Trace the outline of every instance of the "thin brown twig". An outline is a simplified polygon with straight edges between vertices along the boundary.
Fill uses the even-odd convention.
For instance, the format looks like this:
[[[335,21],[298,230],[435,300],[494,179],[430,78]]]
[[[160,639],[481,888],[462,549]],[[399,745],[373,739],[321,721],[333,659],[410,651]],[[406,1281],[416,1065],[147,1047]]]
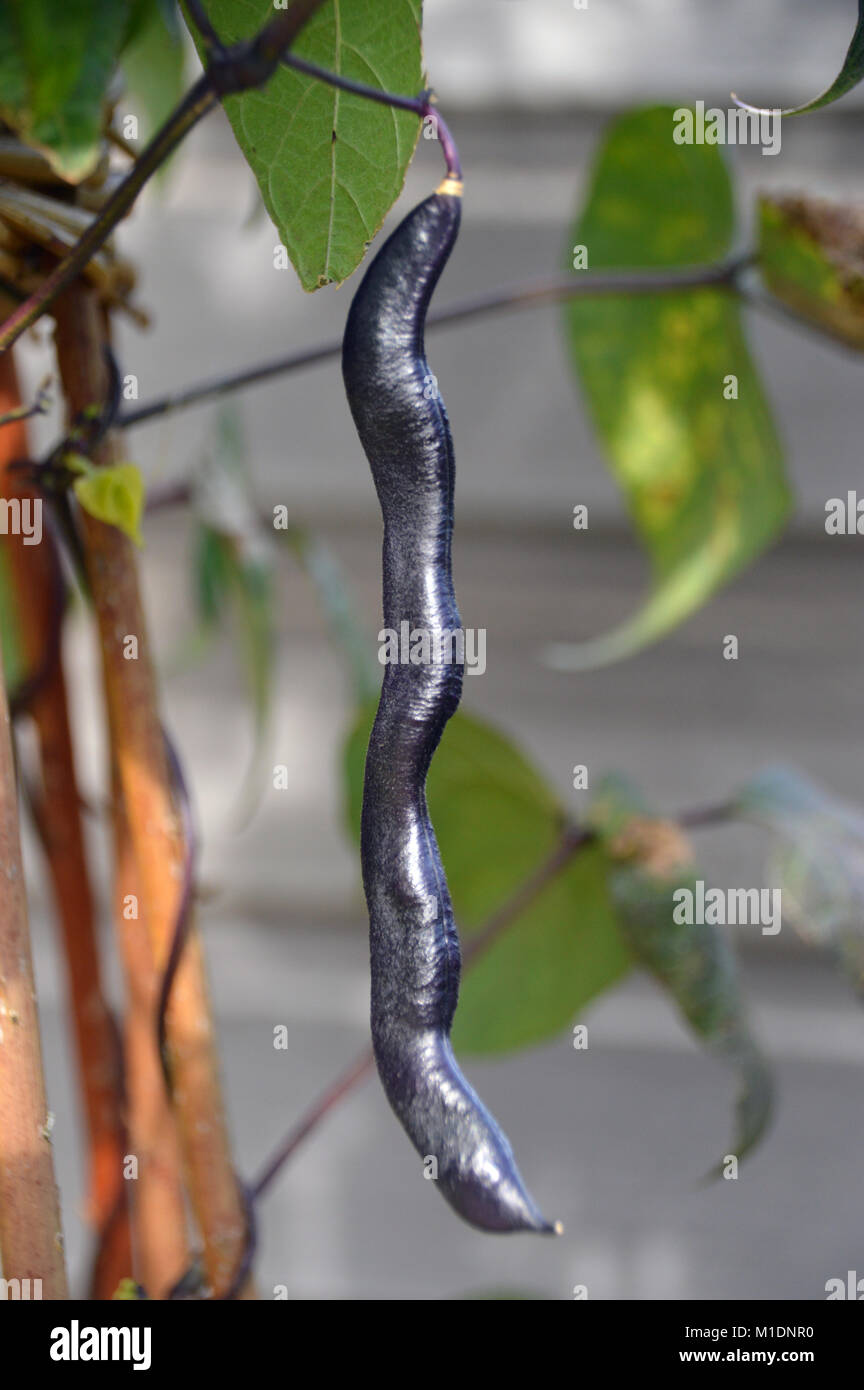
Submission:
[[[50,403],[50,387],[51,379],[49,375],[43,382],[39,388],[35,398],[29,406],[23,403],[0,413],[0,426],[4,426],[19,422],[25,422],[37,415],[46,413]]]
[[[443,327],[502,311],[532,308],[544,304],[586,297],[634,294],[672,293],[695,288],[734,288],[739,272],[751,263],[752,257],[743,256],[735,260],[681,271],[657,272],[585,272],[578,277],[556,277],[533,284],[503,287],[429,313],[427,327]],[[190,406],[200,404],[246,386],[259,384],[275,377],[338,358],[343,350],[340,337],[314,347],[281,356],[247,368],[197,383],[180,391],[169,392],[122,414],[118,423],[126,429]]]

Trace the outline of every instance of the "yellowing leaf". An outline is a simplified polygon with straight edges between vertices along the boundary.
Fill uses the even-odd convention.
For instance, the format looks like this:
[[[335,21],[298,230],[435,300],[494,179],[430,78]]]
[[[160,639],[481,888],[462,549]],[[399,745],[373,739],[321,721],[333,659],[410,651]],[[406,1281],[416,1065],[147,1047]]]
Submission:
[[[759,265],[764,282],[773,295],[808,324],[858,350],[864,350],[864,214],[858,206],[807,197],[765,197],[760,198]]]
[[[559,643],[547,652],[550,664],[561,670],[588,669],[630,656],[687,618],[776,538],[790,508],[782,452],[769,407],[748,349],[737,302],[731,292],[715,286],[655,295],[615,295],[571,300],[563,309],[568,345],[596,431],[652,567],[654,587],[641,608],[615,630],[578,644]],[[586,245],[592,270],[674,269],[719,262],[730,255],[734,233],[733,192],[720,150],[710,145],[678,146],[672,141],[673,108],[654,107],[629,113],[614,123],[599,152],[586,207],[572,229],[567,246]]]

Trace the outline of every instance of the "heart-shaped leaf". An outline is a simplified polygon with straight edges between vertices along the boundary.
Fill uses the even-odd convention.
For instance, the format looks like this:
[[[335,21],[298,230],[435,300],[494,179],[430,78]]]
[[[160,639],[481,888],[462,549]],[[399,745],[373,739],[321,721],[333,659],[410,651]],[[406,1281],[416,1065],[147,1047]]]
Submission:
[[[306,290],[344,280],[356,268],[401,189],[421,127],[417,116],[336,89],[293,70],[281,68],[263,89],[228,97],[224,106],[239,144],[259,184],[262,198]],[[300,57],[341,75],[384,90],[416,96],[423,87],[420,43],[421,0],[328,0],[304,28],[292,50]],[[222,39],[232,42],[255,33],[273,14],[272,0],[207,0],[206,9]]]

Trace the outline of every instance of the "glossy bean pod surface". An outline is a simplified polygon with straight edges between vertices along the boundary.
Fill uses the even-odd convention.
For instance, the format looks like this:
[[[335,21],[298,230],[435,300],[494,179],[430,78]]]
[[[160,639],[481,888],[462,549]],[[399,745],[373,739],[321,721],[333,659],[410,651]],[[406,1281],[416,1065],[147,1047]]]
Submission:
[[[454,636],[461,628],[451,575],[454,475],[453,446],[448,418],[424,353],[424,324],[429,301],[455,241],[461,214],[461,186],[450,178],[400,223],[367,270],[349,311],[343,347],[343,374],[350,408],[371,468],[383,516],[383,608],[385,629],[394,634],[419,634],[434,659],[414,661],[402,644],[398,659],[385,665],[381,696],[367,754],[362,814],[361,859],[370,923],[372,1037],[378,1071],[391,1105],[444,1196],[466,1221],[489,1231],[551,1230],[524,1186],[507,1139],[460,1070],[448,1038],[460,988],[460,950],[448,888],[426,802],[426,774],[446,723],[459,705],[464,671]]]

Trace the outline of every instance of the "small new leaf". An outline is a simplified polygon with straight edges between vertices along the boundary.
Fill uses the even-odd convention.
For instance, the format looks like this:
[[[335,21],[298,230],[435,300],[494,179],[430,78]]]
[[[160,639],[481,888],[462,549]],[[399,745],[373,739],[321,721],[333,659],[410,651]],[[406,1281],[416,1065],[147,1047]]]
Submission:
[[[144,488],[142,477],[137,467],[128,462],[94,469],[77,478],[72,485],[79,504],[92,516],[121,530],[137,545],[141,547],[140,523],[143,510]]]
[[[130,1277],[122,1278],[112,1296],[112,1301],[139,1301],[141,1297],[139,1287],[134,1279]]]

